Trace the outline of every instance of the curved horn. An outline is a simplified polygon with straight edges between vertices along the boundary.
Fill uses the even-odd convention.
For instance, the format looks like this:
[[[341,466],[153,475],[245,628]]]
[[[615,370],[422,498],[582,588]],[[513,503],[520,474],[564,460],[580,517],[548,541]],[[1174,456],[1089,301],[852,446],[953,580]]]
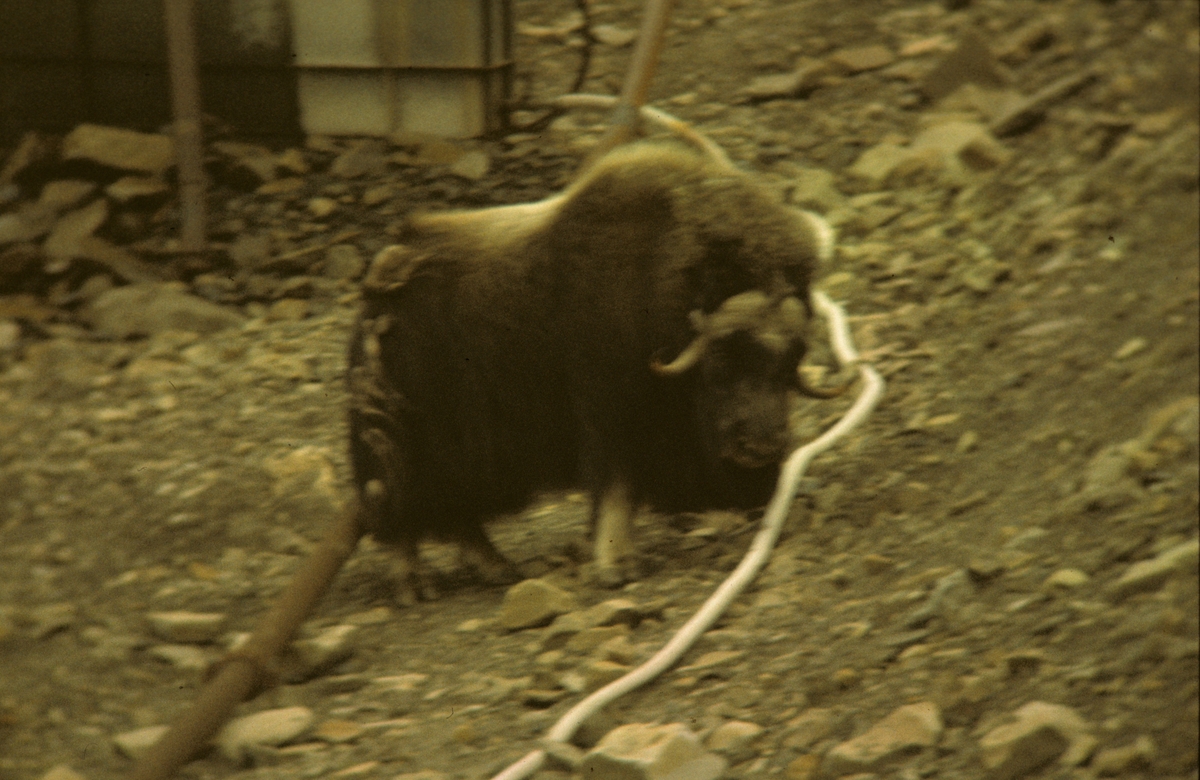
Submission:
[[[797,391],[808,397],[820,399],[828,399],[840,396],[852,386],[857,378],[857,374],[853,374],[841,385],[828,388],[819,388],[811,385],[801,369],[797,367],[795,378]]]
[[[651,370],[660,376],[677,376],[687,371],[695,365],[703,354],[711,337],[709,317],[699,310],[692,310],[688,316],[689,322],[698,335],[680,353],[674,360],[667,364],[663,364],[656,355],[652,360],[650,366]]]
[[[664,365],[657,357],[652,360],[650,366],[652,371],[660,376],[677,376],[686,372],[696,364],[706,349],[709,338],[707,334],[701,332],[673,361]]]

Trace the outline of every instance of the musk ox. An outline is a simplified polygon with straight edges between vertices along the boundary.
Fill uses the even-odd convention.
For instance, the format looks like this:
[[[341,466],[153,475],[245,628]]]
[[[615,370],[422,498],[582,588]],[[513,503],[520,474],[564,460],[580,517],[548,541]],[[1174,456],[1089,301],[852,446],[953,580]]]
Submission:
[[[631,549],[630,514],[638,503],[669,511],[755,507],[769,499],[788,443],[789,392],[828,395],[806,385],[797,369],[805,352],[809,283],[815,264],[830,254],[833,234],[821,218],[783,205],[775,194],[740,172],[673,145],[639,143],[609,153],[563,193],[538,203],[419,216],[410,220],[401,244],[384,249],[373,261],[363,288],[363,308],[350,348],[351,460],[367,529],[379,541],[399,548],[410,596],[424,586],[416,546],[425,537],[455,541],[478,570],[489,578],[502,578],[509,565],[490,543],[482,525],[491,515],[520,509],[541,489],[581,484],[593,497],[594,566],[603,580],[620,580]]]

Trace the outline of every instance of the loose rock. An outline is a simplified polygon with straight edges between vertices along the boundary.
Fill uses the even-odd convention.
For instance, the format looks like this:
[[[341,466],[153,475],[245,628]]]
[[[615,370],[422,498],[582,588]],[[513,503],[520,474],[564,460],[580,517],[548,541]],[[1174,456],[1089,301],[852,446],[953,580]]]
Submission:
[[[1041,702],[1030,702],[1013,713],[1016,722],[994,728],[979,740],[984,764],[998,780],[1010,780],[1021,777],[1056,759],[1064,766],[1076,766],[1086,760],[1094,749],[1096,742],[1085,720],[1069,707]]]
[[[726,760],[705,751],[696,737],[682,723],[660,725],[630,724],[619,727],[608,733],[595,748],[586,754],[578,771],[580,775],[591,780],[665,780],[669,778],[686,778],[690,780],[716,780],[726,769]]]
[[[59,180],[49,182],[44,186],[38,199],[38,203],[60,211],[77,205],[96,191],[97,186],[94,182],[78,180]]]
[[[895,61],[895,55],[890,49],[881,45],[872,45],[863,47],[846,48],[837,51],[828,57],[830,63],[852,74],[878,69],[889,65]]]
[[[108,206],[104,200],[100,199],[85,207],[67,214],[60,218],[42,246],[48,257],[58,259],[70,259],[81,256],[84,238],[91,236],[108,218]]]
[[[337,177],[348,179],[360,177],[366,175],[380,175],[386,168],[386,146],[381,142],[374,139],[363,139],[354,142],[334,160],[329,169],[330,174]]]
[[[138,171],[149,174],[161,174],[174,163],[174,145],[171,137],[159,134],[148,134],[120,128],[89,124],[81,124],[63,139],[61,157],[66,160],[84,159],[117,169]]]
[[[899,707],[862,734],[833,748],[826,756],[822,764],[822,771],[833,776],[874,770],[886,765],[910,753],[914,748],[931,747],[937,743],[943,729],[941,713],[931,701]]]
[[[1120,600],[1136,593],[1156,590],[1177,571],[1194,570],[1200,555],[1200,539],[1196,538],[1169,548],[1154,558],[1131,565],[1108,590],[1111,597]]]
[[[1114,748],[1108,748],[1099,750],[1089,766],[1098,777],[1119,776],[1125,774],[1133,769],[1150,765],[1156,754],[1156,748],[1154,742],[1149,736],[1141,735],[1133,742],[1125,746]]]
[[[229,173],[235,178],[237,183],[248,190],[275,179],[277,163],[275,155],[267,148],[254,144],[232,141],[217,141],[210,144],[213,150],[224,157],[226,163],[230,168]]]
[[[132,176],[127,176],[119,179],[108,186],[105,190],[107,195],[120,203],[164,198],[170,194],[170,189],[164,181],[156,178]]]
[[[486,152],[479,150],[472,150],[464,154],[452,163],[450,167],[450,172],[458,176],[471,180],[478,180],[484,177],[490,168],[490,160]]]
[[[505,596],[498,619],[501,626],[510,630],[515,630],[545,625],[551,622],[556,616],[577,608],[576,598],[571,594],[543,580],[533,579],[518,583],[509,589]]]
[[[41,780],[86,780],[83,776],[63,763],[52,768],[42,775]]]
[[[920,89],[930,100],[938,100],[948,95],[963,84],[972,83],[984,86],[1003,87],[1009,80],[981,35],[970,29],[961,36],[958,45],[927,73],[920,85]]]
[[[351,656],[353,652],[353,640],[358,630],[357,626],[346,624],[328,627],[312,637],[295,641],[292,646],[300,665],[299,678],[306,679],[324,673]]]
[[[114,745],[120,754],[131,759],[139,759],[168,731],[169,727],[165,725],[156,725],[117,734],[113,738]]]
[[[216,736],[215,741],[221,753],[229,759],[238,762],[243,762],[255,746],[279,746],[296,739],[308,731],[315,719],[313,712],[306,707],[297,706],[264,711],[235,719],[227,724]]]
[[[142,283],[113,289],[99,295],[82,312],[84,318],[100,333],[115,338],[125,338],[136,335],[150,335],[169,330],[190,331],[203,334],[241,325],[243,321],[241,316],[226,308],[183,292],[170,284]]]
[[[154,612],[146,616],[155,635],[166,641],[180,643],[201,643],[214,641],[226,628],[228,617],[220,613],[200,613],[184,611],[172,611],[170,612]]]

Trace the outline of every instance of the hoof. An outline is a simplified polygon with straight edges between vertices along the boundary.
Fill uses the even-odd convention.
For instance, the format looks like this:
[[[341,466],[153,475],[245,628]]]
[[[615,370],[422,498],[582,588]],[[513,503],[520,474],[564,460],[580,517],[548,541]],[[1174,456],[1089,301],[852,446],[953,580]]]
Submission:
[[[640,579],[640,568],[632,561],[622,561],[616,565],[603,566],[598,564],[587,564],[582,572],[584,580],[599,587],[610,589],[615,589],[634,581]]]

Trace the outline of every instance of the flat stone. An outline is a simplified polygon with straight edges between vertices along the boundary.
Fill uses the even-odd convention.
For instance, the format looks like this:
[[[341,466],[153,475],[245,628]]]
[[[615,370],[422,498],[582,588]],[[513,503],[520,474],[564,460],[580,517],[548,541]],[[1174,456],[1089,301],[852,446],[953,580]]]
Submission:
[[[164,197],[170,193],[170,189],[165,182],[157,178],[136,176],[127,176],[119,179],[108,186],[105,191],[108,196],[119,202],[124,203],[140,200]]]
[[[725,760],[704,750],[696,736],[680,723],[657,725],[637,723],[621,726],[611,731],[584,757],[577,774],[590,780],[671,780],[675,778],[691,780],[715,780],[723,775],[727,765]]]
[[[595,691],[622,677],[631,671],[631,667],[608,660],[591,660],[580,667],[579,672],[583,677],[584,691]]]
[[[351,742],[361,736],[365,729],[359,724],[353,721],[338,719],[331,719],[318,724],[314,730],[312,736],[324,742],[333,743],[346,743]]]
[[[296,739],[308,731],[315,719],[313,712],[306,707],[296,706],[264,711],[236,719],[225,725],[217,735],[214,741],[222,754],[232,761],[242,762],[255,746],[279,746]]]
[[[120,733],[113,737],[114,746],[121,755],[135,760],[143,756],[168,730],[170,726],[162,725],[156,725]]]
[[[1080,587],[1087,584],[1091,579],[1089,575],[1078,569],[1066,568],[1057,570],[1047,577],[1043,584],[1048,588],[1061,589],[1072,589]]]
[[[756,723],[745,721],[729,721],[722,724],[712,731],[705,741],[705,745],[708,749],[728,754],[737,754],[741,752],[760,735],[764,732],[764,728]]]
[[[948,160],[955,160],[976,169],[986,169],[995,167],[1008,159],[1009,153],[991,134],[985,126],[974,122],[952,121],[936,124],[922,131],[911,143],[911,150],[915,155],[930,150]]]
[[[575,596],[543,580],[531,579],[518,583],[510,588],[506,594],[498,618],[500,625],[507,629],[514,630],[545,625],[551,622],[556,616],[577,609],[578,604]]]
[[[30,610],[26,618],[32,623],[30,634],[36,639],[43,639],[71,626],[76,620],[78,613],[77,607],[69,602],[62,602],[41,605]]]
[[[63,215],[56,223],[43,245],[43,250],[48,257],[54,259],[70,259],[81,256],[83,239],[90,236],[107,220],[109,212],[107,202],[101,198],[86,206]]]
[[[396,193],[394,187],[389,184],[382,184],[368,188],[364,191],[361,200],[362,205],[370,207],[378,205],[387,201],[394,197]]]
[[[1097,777],[1121,776],[1136,768],[1147,767],[1151,764],[1157,752],[1154,742],[1149,736],[1141,735],[1128,745],[1100,750],[1090,764],[1090,768]]]
[[[831,76],[832,70],[828,62],[823,60],[806,60],[791,72],[765,75],[757,77],[738,92],[743,99],[753,101],[805,97],[819,87],[827,77]]]
[[[174,644],[155,645],[147,651],[150,656],[165,662],[178,669],[192,671],[202,671],[208,668],[212,660],[211,655],[200,648],[190,645]]]
[[[60,764],[53,767],[41,776],[40,780],[85,780],[84,776],[74,770],[66,764]]]
[[[352,280],[360,277],[365,269],[366,264],[357,248],[350,244],[337,244],[327,248],[324,262],[321,268],[322,273],[326,278]]]
[[[324,197],[316,197],[309,200],[307,204],[307,210],[315,219],[323,219],[334,213],[338,207],[338,202],[332,198]]]
[[[267,313],[267,320],[272,321],[285,321],[296,322],[304,319],[310,314],[311,304],[308,300],[296,298],[285,298],[272,303]]]
[[[277,161],[275,156],[269,149],[255,144],[233,141],[216,141],[211,144],[211,149],[223,157],[235,172],[247,178],[250,186],[255,187],[276,178]]]
[[[735,651],[710,651],[691,663],[678,669],[679,673],[688,674],[705,671],[710,671],[719,667],[725,666],[742,659],[745,655],[745,651],[737,650]]]
[[[48,139],[44,139],[38,132],[27,131],[8,156],[0,170],[0,186],[11,184],[20,173],[33,163],[46,158],[52,154],[52,146]]]
[[[224,631],[228,620],[227,615],[220,613],[200,613],[185,611],[165,611],[149,613],[147,619],[154,634],[165,641],[179,643],[195,643],[212,642]]]
[[[46,183],[39,196],[38,203],[49,207],[57,211],[61,211],[77,205],[97,190],[97,186],[95,182],[80,180],[57,180]]]
[[[1109,595],[1115,599],[1123,599],[1136,593],[1158,590],[1173,574],[1189,569],[1194,569],[1200,556],[1200,539],[1195,538],[1165,550],[1153,559],[1137,562],[1129,566],[1117,581],[1108,588]]]
[[[609,626],[621,624],[635,627],[640,622],[642,615],[636,603],[628,599],[619,598],[606,600],[594,605],[583,612],[583,620],[591,626]]]
[[[839,49],[828,57],[829,62],[835,66],[853,74],[881,68],[893,63],[897,57],[887,46],[877,45]]]
[[[271,258],[272,241],[270,236],[264,233],[241,233],[235,239],[228,249],[229,258],[240,268],[255,268],[263,264]]]
[[[241,325],[244,319],[234,311],[181,291],[176,286],[160,283],[141,283],[110,290],[100,294],[81,311],[83,316],[99,333],[116,338],[125,338],[136,335],[150,335],[169,330],[181,330],[205,334]]]
[[[7,351],[15,348],[20,343],[21,329],[19,324],[8,319],[0,320],[0,351]]]
[[[327,671],[351,656],[354,649],[353,640],[358,631],[358,626],[347,624],[340,624],[323,629],[314,636],[295,641],[292,646],[306,676],[311,677]]]
[[[985,39],[977,32],[969,30],[960,37],[957,47],[941,59],[925,76],[919,86],[920,91],[931,100],[939,100],[966,83],[974,83],[982,86],[1001,87],[1007,86],[1009,80],[1002,67],[993,55]]]
[[[56,212],[54,208],[38,203],[29,203],[24,205],[15,212],[0,215],[0,245],[22,242],[33,241],[49,233],[55,224]]]
[[[929,701],[899,707],[860,735],[836,746],[826,755],[822,767],[823,772],[834,776],[875,770],[904,757],[919,749],[935,745],[940,737],[943,729],[941,714],[936,705]]]
[[[788,202],[801,208],[812,209],[823,213],[831,211],[843,205],[846,199],[836,186],[836,176],[826,169],[797,167],[786,171],[792,187]]]
[[[1094,71],[1087,70],[1067,75],[1048,85],[1025,100],[1011,106],[1004,112],[994,117],[989,126],[993,134],[998,137],[1005,137],[1021,133],[1030,129],[1040,121],[1051,106],[1089,84],[1100,76]]]
[[[575,653],[584,654],[590,653],[598,647],[611,639],[628,635],[629,631],[627,626],[620,625],[616,626],[608,626],[587,628],[571,636],[565,644],[565,649]]]
[[[143,172],[149,174],[161,174],[174,164],[174,145],[171,137],[163,134],[148,134],[121,128],[82,123],[63,138],[61,155],[64,160],[85,159],[113,168]]]
[[[938,110],[947,113],[976,113],[991,121],[1025,100],[1025,96],[1013,89],[984,86],[973,83],[967,83],[960,86],[938,102]]]
[[[285,195],[297,192],[303,190],[307,183],[303,178],[293,176],[281,178],[266,182],[260,185],[255,189],[255,193],[261,195],[274,196]]]
[[[386,168],[387,163],[386,148],[382,141],[375,139],[365,139],[354,142],[334,160],[329,169],[331,175],[342,178],[355,178],[369,174],[374,175],[381,174]]]
[[[295,174],[302,175],[309,172],[309,166],[302,150],[292,147],[278,154],[275,161],[278,167]]]
[[[450,165],[450,173],[473,181],[483,178],[488,172],[490,168],[490,160],[486,152],[479,150],[473,150],[465,153]]]
[[[1015,780],[1057,759],[1062,766],[1068,767],[1080,765],[1090,756],[1097,742],[1085,720],[1069,707],[1037,701],[1024,705],[1013,713],[1014,722],[993,728],[980,739],[983,762],[997,780]]]
[[[853,164],[849,167],[848,172],[857,177],[864,179],[877,186],[882,184],[896,169],[900,165],[911,156],[910,150],[903,146],[894,143],[884,142],[870,148],[863,152]]]
[[[634,42],[637,38],[638,33],[636,29],[626,28],[610,24],[603,24],[592,27],[592,33],[596,40],[605,45],[619,48],[627,46]]]
[[[440,139],[426,139],[419,144],[414,162],[421,165],[451,165],[467,151],[461,146],[451,141]]]

